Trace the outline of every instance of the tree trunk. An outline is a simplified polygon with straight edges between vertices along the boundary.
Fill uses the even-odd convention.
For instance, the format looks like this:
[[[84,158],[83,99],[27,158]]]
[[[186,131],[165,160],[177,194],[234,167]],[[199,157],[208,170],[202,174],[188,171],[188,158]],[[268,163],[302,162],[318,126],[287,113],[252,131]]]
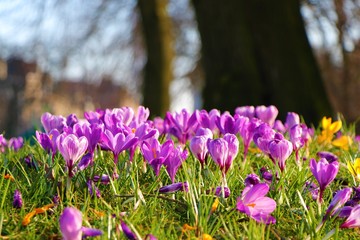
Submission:
[[[278,0],[280,1],[244,0],[219,1],[213,0],[204,1],[200,0],[193,0],[200,34],[202,41],[202,56],[205,75],[204,106],[207,109],[215,108],[232,111],[238,106],[245,105],[273,104],[279,109],[280,117],[284,118],[287,112],[292,111],[299,113],[309,122],[318,123],[323,115],[329,116],[332,112],[323,84],[322,79],[306,35],[303,21],[300,12],[300,5],[298,1]]]
[[[149,108],[152,116],[164,116],[169,109],[170,103],[169,87],[173,77],[172,72],[173,46],[172,44],[171,23],[166,10],[168,0],[139,0],[138,5],[142,20],[143,34],[147,51],[147,62],[144,71],[143,94],[143,105]]]

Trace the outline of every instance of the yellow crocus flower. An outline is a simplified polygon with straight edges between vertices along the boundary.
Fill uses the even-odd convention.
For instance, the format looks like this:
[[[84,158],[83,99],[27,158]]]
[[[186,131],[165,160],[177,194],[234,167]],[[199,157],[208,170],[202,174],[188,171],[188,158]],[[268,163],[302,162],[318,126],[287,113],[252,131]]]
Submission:
[[[356,177],[359,181],[360,179],[360,158],[356,158],[354,162],[354,164],[353,164],[349,162],[347,164],[348,169],[352,175]]]
[[[213,238],[212,239],[211,235],[204,233],[203,233],[201,237],[201,238],[198,239],[203,240],[212,240]]]
[[[342,122],[339,120],[334,122],[333,123],[331,118],[330,118],[323,117],[322,121],[321,122],[323,131],[322,129],[322,131],[318,138],[318,143],[324,143],[322,142],[331,143],[332,138],[334,134],[341,129],[342,126]]]
[[[351,138],[348,136],[343,135],[343,136],[340,137],[332,141],[332,143],[334,146],[342,148],[342,149],[347,151],[353,142]]]

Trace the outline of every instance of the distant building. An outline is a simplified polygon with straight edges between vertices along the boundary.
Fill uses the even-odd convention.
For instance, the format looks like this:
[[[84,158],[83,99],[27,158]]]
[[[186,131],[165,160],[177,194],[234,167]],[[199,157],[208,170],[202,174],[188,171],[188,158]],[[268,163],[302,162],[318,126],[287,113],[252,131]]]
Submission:
[[[104,77],[100,83],[89,83],[85,80],[80,82],[66,81],[61,81],[53,82],[50,75],[41,71],[35,62],[26,62],[19,58],[11,58],[6,62],[0,60],[0,133],[5,132],[7,137],[19,135],[31,128],[39,126],[41,113],[50,112],[53,114],[66,116],[74,112],[80,118],[82,118],[84,111],[94,110],[98,108],[111,108],[125,106],[136,107],[138,104],[125,88],[114,84],[110,77]]]

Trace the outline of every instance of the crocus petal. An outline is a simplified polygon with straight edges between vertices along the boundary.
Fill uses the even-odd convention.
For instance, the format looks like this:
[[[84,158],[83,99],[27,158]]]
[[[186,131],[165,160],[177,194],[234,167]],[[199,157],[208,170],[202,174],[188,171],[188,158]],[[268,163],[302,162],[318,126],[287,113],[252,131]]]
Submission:
[[[251,217],[258,222],[266,224],[274,224],[276,223],[276,219],[273,216],[264,214],[262,213],[258,213],[260,214],[252,215]]]
[[[132,240],[136,240],[137,238],[136,236],[131,230],[125,223],[126,222],[121,221],[121,228],[124,234],[127,238],[127,239]]]
[[[104,233],[101,230],[93,228],[82,227],[81,230],[82,230],[83,238],[89,237],[93,237],[102,235]]]
[[[346,220],[340,227],[343,228],[351,228],[360,227],[360,205],[354,207],[351,212],[349,216]]]
[[[13,200],[13,207],[16,208],[21,208],[23,206],[23,202],[21,193],[17,188],[14,193]]]
[[[268,215],[274,211],[276,207],[276,202],[272,199],[268,197],[259,197],[261,198],[257,198],[256,201],[253,202],[254,206],[253,205],[252,213],[263,213]]]
[[[269,190],[269,186],[265,183],[260,183],[255,185],[245,194],[247,195],[243,196],[242,196],[245,204],[253,202],[258,198],[265,196],[268,192]]]
[[[77,209],[72,207],[68,207],[66,208],[65,208],[59,219],[60,227],[61,232],[64,240],[80,240],[82,237],[82,213]]]

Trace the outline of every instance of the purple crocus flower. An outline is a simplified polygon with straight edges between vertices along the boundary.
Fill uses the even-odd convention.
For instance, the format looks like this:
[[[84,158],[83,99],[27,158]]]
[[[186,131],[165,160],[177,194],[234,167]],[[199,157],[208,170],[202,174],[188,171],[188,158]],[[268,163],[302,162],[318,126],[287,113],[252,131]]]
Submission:
[[[191,114],[185,109],[183,109],[180,113],[176,113],[172,114],[168,111],[164,120],[167,124],[169,126],[168,133],[169,133],[174,136],[178,139],[180,143],[185,144],[189,138],[193,136],[197,129],[199,125],[199,120],[200,116],[198,111],[196,111]]]
[[[226,187],[227,186],[223,187],[220,186],[216,187],[215,191],[215,195],[219,197],[221,197],[228,198],[230,195],[230,188]],[[223,195],[222,189],[224,189],[224,193]]]
[[[353,211],[353,206],[345,206],[341,208],[337,211],[337,217],[341,218],[345,218],[349,217],[349,214],[350,216],[352,209]]]
[[[22,208],[23,204],[22,195],[21,193],[17,188],[14,193],[13,200],[13,207],[16,208]]]
[[[321,151],[317,153],[317,156],[321,158],[325,158],[329,163],[331,163],[338,160],[338,156],[330,152],[325,151]]]
[[[255,114],[255,107],[253,106],[240,106],[235,109],[235,114],[239,114],[238,115],[246,117],[250,119],[254,118]]]
[[[188,182],[177,182],[179,183],[175,183],[168,185],[164,186],[159,189],[159,193],[165,194],[166,193],[171,193],[175,192],[180,191],[188,192]]]
[[[291,142],[285,139],[282,134],[278,133],[276,133],[273,140],[270,141],[269,144],[268,148],[270,153],[271,158],[276,162],[277,162],[279,167],[281,171],[284,171],[285,167],[285,162],[291,154],[293,150],[293,146]]]
[[[130,157],[130,161],[132,161],[135,154],[136,149],[140,146],[141,146],[141,143],[147,139],[151,138],[153,137],[158,138],[159,134],[159,132],[158,130],[151,127],[149,123],[146,122],[141,124],[136,128],[135,133],[135,137],[139,138],[138,139],[137,143],[133,145],[129,148]]]
[[[61,134],[63,131],[63,129],[66,125],[66,118],[60,115],[59,116],[53,115],[47,112],[41,115],[41,122],[44,128],[46,133],[48,133],[53,129],[57,129]]]
[[[298,114],[294,112],[288,112],[287,115],[286,119],[285,124],[286,129],[291,129],[293,126],[301,124],[300,123],[300,118]]]
[[[351,210],[350,214],[345,221],[340,227],[341,228],[353,228],[360,227],[360,205],[357,205]]]
[[[96,147],[100,141],[102,134],[103,130],[104,132],[104,128],[103,124],[94,123],[92,124],[91,125],[85,122],[81,122],[83,123],[78,123],[73,126],[74,135],[75,133],[78,137],[85,136],[89,142],[87,151],[91,153],[95,152]]]
[[[319,184],[320,190],[319,198],[319,202],[322,202],[322,199],[323,193],[325,189],[335,178],[338,172],[339,168],[339,164],[337,161],[330,163],[324,158],[321,158],[318,163],[313,159],[310,160],[310,169]]]
[[[255,107],[255,111],[256,117],[263,121],[264,123],[268,123],[271,127],[273,126],[275,121],[278,114],[278,109],[274,106],[272,105],[267,107],[263,105]]]
[[[29,168],[33,168],[37,169],[37,164],[35,160],[33,159],[33,155],[30,154],[28,155],[25,157],[24,156],[24,161]]]
[[[18,151],[19,149],[23,147],[24,143],[24,141],[22,137],[21,136],[19,137],[13,137],[9,139],[8,143],[8,147],[14,150],[14,151]]]
[[[298,155],[299,150],[304,144],[305,143],[303,137],[302,138],[303,132],[302,134],[303,128],[299,125],[295,125],[289,129],[289,134],[290,140],[293,146],[293,150],[295,151],[296,159],[297,160],[299,160],[299,153]]]
[[[209,128],[205,128],[201,127],[197,129],[195,136],[204,136],[204,137],[212,139],[213,137],[213,133]]]
[[[59,152],[61,153],[66,163],[68,170],[69,177],[73,177],[73,169],[76,163],[85,152],[87,148],[88,144],[86,137],[82,137],[78,138],[75,134],[70,134],[66,136],[60,135],[57,140],[57,144]]]
[[[231,133],[236,135],[239,131],[241,126],[242,121],[242,117],[238,116],[237,118],[232,117],[228,112],[226,112],[221,115],[222,116],[217,117],[215,122],[221,134]]]
[[[60,229],[64,240],[81,240],[84,233],[84,236],[97,236],[102,235],[102,231],[97,229],[82,227],[82,213],[77,209],[73,207],[66,207],[63,211],[59,219]]]
[[[239,149],[239,141],[237,137],[234,134],[228,133],[224,135],[223,138],[228,144],[228,154],[227,159],[225,163],[225,170],[226,168],[225,174],[231,166],[231,165],[233,161],[236,157],[238,153]]]
[[[245,187],[243,191],[244,196],[248,190],[249,191],[254,185],[256,185],[260,183],[260,177],[255,174],[251,174],[247,175],[247,176],[244,181]]]
[[[94,158],[94,154],[89,152],[82,156],[82,157],[77,166],[80,171],[84,170],[84,169],[93,164]]]
[[[8,145],[7,146],[7,141],[5,137],[4,138],[3,134],[0,134],[0,153],[1,153],[5,152],[5,148],[6,149]]]
[[[219,115],[220,117],[220,111],[216,109],[213,109],[209,112],[205,111],[207,110],[202,110],[198,112],[199,117],[198,121],[200,126],[203,128],[207,128],[211,130],[213,132],[217,131],[216,120]],[[197,109],[196,111],[198,111]]]
[[[208,138],[204,136],[196,136],[192,138],[190,142],[190,149],[191,151],[194,155],[200,162],[200,163],[203,168],[206,159],[208,155],[207,142],[209,138]]]
[[[258,175],[254,174],[251,174],[247,175],[247,176],[244,181],[245,186],[252,186],[260,183],[260,179]]]
[[[47,153],[52,154],[52,159],[53,159],[57,151],[57,146],[56,141],[58,137],[60,134],[58,130],[57,129],[53,129],[48,133],[43,133],[36,131],[36,138],[39,143],[41,146]]]
[[[104,119],[105,129],[111,131],[114,135],[120,132],[122,132],[123,126],[128,126],[134,115],[134,111],[127,111],[122,108],[115,108],[113,109],[106,109],[104,115]]]
[[[352,190],[353,188],[354,195],[350,200],[345,203],[345,206],[351,206],[353,207],[359,204],[360,200],[360,187],[353,187]]]
[[[60,198],[58,194],[56,192],[55,194],[52,198],[52,202],[56,205],[58,205],[60,202]]]
[[[275,133],[276,133],[268,124],[264,123],[255,128],[253,136],[253,140],[254,142],[261,151],[266,154],[270,154],[269,148],[269,142],[274,139]]]
[[[243,140],[244,149],[244,153],[243,158],[244,156],[244,162],[246,159],[249,147],[254,135],[255,131],[255,130],[260,124],[260,120],[253,118],[250,119],[246,117],[244,117],[242,118],[242,122],[240,125],[240,129],[239,131],[241,136]]]
[[[132,120],[129,125],[130,129],[131,128],[137,129],[140,125],[142,125],[147,122],[148,119],[150,115],[150,111],[149,109],[144,107],[145,106],[139,106],[137,110],[136,109],[136,114],[134,115]]]
[[[227,166],[231,166],[231,162],[227,164],[228,158],[229,146],[228,142],[225,139],[221,138],[220,138],[212,140],[210,138],[207,143],[207,147],[210,154],[215,163],[219,166],[221,171],[223,172],[224,177],[227,171]]]
[[[101,196],[101,193],[99,189],[95,186],[93,181],[90,178],[86,183],[91,197],[95,196],[94,195],[94,191],[96,196],[98,198],[102,197]]]
[[[97,123],[98,124],[103,124],[104,117],[105,111],[101,109],[99,109],[95,111],[90,111],[84,112],[84,116],[87,121],[91,124]]]
[[[185,149],[184,151],[180,146],[176,148],[172,150],[171,150],[168,156],[165,160],[163,164],[164,164],[172,182],[174,183],[175,179],[175,176],[178,169],[181,165],[184,160],[188,157],[188,151]]]
[[[157,239],[154,235],[150,234],[148,234],[145,236],[145,240],[157,240]]]
[[[114,162],[116,165],[118,161],[118,157],[121,152],[128,149],[136,143],[138,139],[135,135],[136,134],[131,133],[126,136],[123,132],[119,132],[115,134],[112,134],[114,133],[107,129],[103,132],[101,140],[102,139],[101,145],[107,149],[111,150],[113,152],[114,158]]]
[[[314,182],[306,181],[305,184],[305,190],[309,192],[310,192],[311,195],[313,200],[317,200],[319,196],[319,188]]]
[[[277,120],[274,122],[273,129],[281,133],[285,133],[286,131],[286,129],[284,125],[281,120]]]
[[[136,240],[137,238],[135,234],[135,232],[134,234],[128,226],[127,226],[125,222],[121,220],[121,228],[123,232],[127,239],[132,240]]]
[[[161,166],[169,155],[171,151],[175,150],[174,149],[174,145],[173,141],[169,139],[164,143],[161,145],[157,139],[153,138],[150,139],[142,143],[141,147],[141,151],[143,155],[145,160],[151,165],[155,172],[157,176],[158,176]]]
[[[263,167],[260,170],[261,177],[262,177],[269,186],[272,183],[273,179],[273,175],[270,171],[269,172],[267,168]]]
[[[76,115],[77,114],[71,113],[73,114],[68,115],[66,119],[66,125],[70,127],[71,127],[75,126],[73,125],[79,122],[79,120]]]
[[[343,189],[338,191],[335,195],[330,203],[328,208],[323,219],[324,222],[328,217],[333,215],[338,212],[339,209],[348,201],[351,196],[352,192],[352,188],[345,188]]]
[[[119,176],[115,171],[112,176],[112,178],[109,177],[111,176],[104,174],[102,174],[102,176],[95,175],[93,179],[94,182],[96,182],[100,181],[101,184],[105,184],[105,185],[109,184],[111,179],[113,180],[118,179]]]
[[[268,224],[274,224],[276,221],[276,219],[270,215],[274,211],[276,207],[276,203],[273,199],[264,196],[269,192],[269,186],[265,183],[259,183],[250,188],[247,192],[243,192],[241,198],[238,198],[237,203],[237,210],[241,212],[246,214],[258,222]]]

